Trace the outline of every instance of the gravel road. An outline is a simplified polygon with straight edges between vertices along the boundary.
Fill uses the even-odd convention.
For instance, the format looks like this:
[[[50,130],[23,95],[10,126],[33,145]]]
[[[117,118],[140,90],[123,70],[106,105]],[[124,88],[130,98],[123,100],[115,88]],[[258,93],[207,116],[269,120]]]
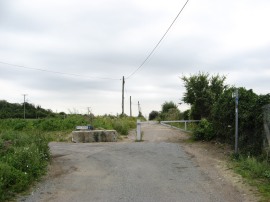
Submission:
[[[177,131],[158,125],[144,125],[142,129],[144,132],[144,142],[135,143],[131,138],[129,141],[116,143],[60,143],[51,142],[50,146],[53,157],[53,161],[47,177],[40,183],[36,186],[31,195],[19,198],[18,201],[50,201],[65,202],[70,201],[117,202],[121,201],[126,202],[173,202],[198,201],[203,202],[216,201],[242,201],[241,194],[233,193],[228,193],[220,188],[216,188],[212,179],[206,174],[199,169],[197,163],[183,149],[180,143],[173,143],[169,140],[176,137],[181,133]]]

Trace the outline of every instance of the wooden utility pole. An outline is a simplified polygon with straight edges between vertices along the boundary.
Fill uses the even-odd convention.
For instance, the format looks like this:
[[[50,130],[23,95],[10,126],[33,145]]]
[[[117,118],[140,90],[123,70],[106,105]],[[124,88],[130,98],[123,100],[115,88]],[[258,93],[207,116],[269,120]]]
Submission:
[[[25,113],[26,115],[25,102],[25,98],[27,95],[28,94],[23,94],[24,98],[24,120],[26,117]]]
[[[124,115],[124,90],[125,80],[123,75],[122,84],[122,115]]]
[[[130,98],[130,117],[132,117],[132,106],[131,95]]]

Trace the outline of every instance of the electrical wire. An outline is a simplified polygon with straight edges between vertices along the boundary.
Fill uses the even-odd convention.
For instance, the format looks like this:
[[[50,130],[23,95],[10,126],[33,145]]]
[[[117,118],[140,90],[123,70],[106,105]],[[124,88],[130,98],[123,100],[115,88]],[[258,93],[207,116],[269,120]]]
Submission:
[[[68,73],[61,72],[57,71],[53,71],[39,68],[28,67],[26,66],[18,65],[5,62],[0,61],[1,65],[2,64],[8,65],[14,67],[27,69],[31,70],[40,71],[44,72],[57,74],[71,76],[79,77],[83,77],[89,79],[94,79],[111,80],[123,80],[121,79],[112,78],[100,77],[91,77],[78,74]]]
[[[175,18],[166,31],[158,42],[154,47],[150,53],[136,70],[134,71],[127,77],[125,78],[127,79],[131,78],[137,71],[143,67],[143,66],[149,59],[153,54],[162,41],[165,37],[173,25],[184,9],[189,1],[189,0],[186,1],[186,2],[181,9]]]

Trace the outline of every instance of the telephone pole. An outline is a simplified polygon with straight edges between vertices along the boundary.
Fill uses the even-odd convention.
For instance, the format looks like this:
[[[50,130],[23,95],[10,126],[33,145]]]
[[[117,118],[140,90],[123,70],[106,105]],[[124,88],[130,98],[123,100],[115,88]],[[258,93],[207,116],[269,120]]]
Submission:
[[[25,113],[26,115],[25,102],[25,98],[27,95],[28,94],[23,94],[24,98],[24,120],[26,118]]]
[[[123,75],[122,84],[122,115],[124,115],[124,90],[125,80]]]
[[[130,117],[132,117],[132,106],[131,95],[130,98]]]

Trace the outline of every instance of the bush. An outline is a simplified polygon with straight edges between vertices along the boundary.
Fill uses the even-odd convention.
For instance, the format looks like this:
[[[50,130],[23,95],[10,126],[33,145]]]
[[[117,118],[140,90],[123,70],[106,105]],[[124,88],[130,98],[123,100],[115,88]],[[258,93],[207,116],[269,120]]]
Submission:
[[[157,111],[153,111],[149,113],[149,120],[154,120],[158,118],[159,114],[159,112]]]
[[[262,153],[264,135],[263,137],[263,114],[262,107],[270,102],[270,94],[266,95],[259,95],[255,94],[252,90],[247,90],[244,88],[239,88],[239,106],[238,104],[239,112],[239,149],[242,154],[254,155],[256,156]],[[216,136],[219,141],[228,143],[232,145],[234,144],[235,134],[235,101],[231,96],[234,91],[234,88],[229,88],[223,93],[215,104],[213,108],[212,115],[211,119],[214,127]]]
[[[115,122],[114,120],[113,127],[118,133],[119,133],[123,135],[128,135],[129,129],[129,125],[123,121],[121,120],[116,120]]]
[[[128,135],[129,130],[134,128],[136,127],[136,123],[134,118],[123,118],[121,119],[117,119],[113,121],[113,129],[114,129],[119,133],[123,135]]]
[[[25,190],[28,186],[29,180],[27,179],[27,175],[21,171],[18,170],[11,166],[6,163],[0,162],[0,201],[3,201],[9,198],[14,195],[14,192],[17,192]]]
[[[6,200],[17,192],[27,189],[31,182],[37,180],[40,176],[46,172],[46,168],[49,160],[49,149],[48,144],[49,140],[44,135],[31,133],[13,132],[6,132],[0,134],[0,195],[0,201]]]
[[[211,140],[215,137],[213,127],[211,123],[207,120],[206,119],[202,119],[195,129],[193,133],[193,138],[196,140],[207,140],[207,141]]]

